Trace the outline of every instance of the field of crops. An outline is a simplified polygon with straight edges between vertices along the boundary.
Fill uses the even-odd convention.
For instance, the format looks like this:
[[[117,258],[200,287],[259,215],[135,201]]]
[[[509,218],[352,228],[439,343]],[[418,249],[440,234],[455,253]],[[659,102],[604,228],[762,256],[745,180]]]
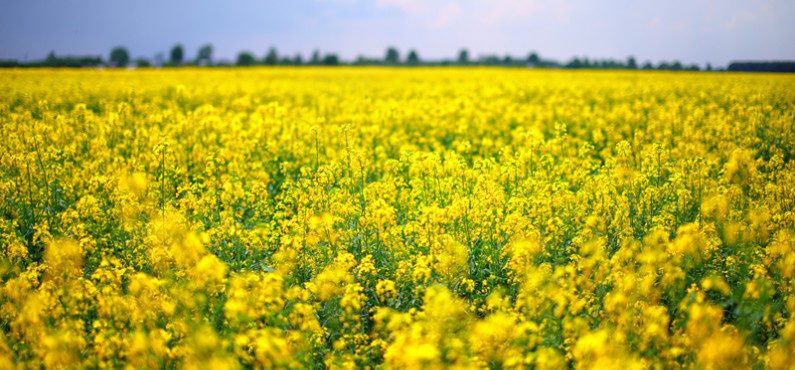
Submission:
[[[291,368],[309,367],[468,368],[747,368],[793,369],[795,355],[795,75],[640,72],[581,72],[462,68],[310,68],[184,69],[156,70],[7,70],[0,72],[0,246],[0,367]]]

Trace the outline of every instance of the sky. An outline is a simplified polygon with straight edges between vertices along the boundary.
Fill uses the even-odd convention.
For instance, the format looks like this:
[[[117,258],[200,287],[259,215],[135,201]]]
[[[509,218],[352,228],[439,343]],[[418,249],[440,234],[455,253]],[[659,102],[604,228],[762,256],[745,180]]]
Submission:
[[[472,56],[491,54],[525,57],[534,50],[544,58],[566,61],[576,56],[623,59],[631,55],[641,62],[648,60],[654,62],[678,60],[688,64],[724,66],[733,60],[795,60],[795,0],[579,0],[292,0],[270,1],[242,0],[142,0],[126,1],[100,0],[0,0],[0,59],[34,60],[44,58],[51,50],[60,55],[101,55],[106,58],[112,47],[126,46],[133,57],[154,57],[159,53],[167,55],[170,48],[178,42],[185,46],[187,56],[192,58],[200,45],[213,43],[215,59],[234,60],[238,52],[246,50],[261,58],[270,47],[290,56],[301,53],[306,60],[313,50],[338,53],[346,61],[359,56],[382,57],[387,46],[395,46],[405,55],[409,49],[416,49],[422,59],[454,58],[461,48],[467,48]]]

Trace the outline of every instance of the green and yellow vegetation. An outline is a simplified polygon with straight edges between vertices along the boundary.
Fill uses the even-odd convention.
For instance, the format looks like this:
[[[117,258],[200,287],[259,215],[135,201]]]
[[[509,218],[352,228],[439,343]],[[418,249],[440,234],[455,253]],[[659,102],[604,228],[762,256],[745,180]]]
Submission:
[[[748,368],[792,369],[795,359],[795,126],[795,76],[653,72],[545,71],[481,68],[282,68],[135,70],[0,70],[0,247],[0,368],[239,368],[365,367],[403,368]]]

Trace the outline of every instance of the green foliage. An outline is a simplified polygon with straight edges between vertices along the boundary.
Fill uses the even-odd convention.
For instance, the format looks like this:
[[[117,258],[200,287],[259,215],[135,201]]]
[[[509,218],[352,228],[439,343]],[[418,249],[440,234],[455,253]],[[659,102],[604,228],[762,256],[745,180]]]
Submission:
[[[128,50],[123,47],[117,47],[112,49],[110,53],[109,60],[111,67],[125,67],[129,64],[130,60],[130,56]]]

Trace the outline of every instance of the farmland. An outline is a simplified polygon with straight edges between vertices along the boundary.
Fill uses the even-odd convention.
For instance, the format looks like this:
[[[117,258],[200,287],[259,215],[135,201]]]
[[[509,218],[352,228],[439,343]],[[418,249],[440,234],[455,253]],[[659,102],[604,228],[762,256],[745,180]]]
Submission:
[[[618,71],[569,71],[498,68],[381,68],[258,67],[115,70],[0,70],[0,248],[0,367],[284,368],[321,367],[462,368],[790,368],[795,361],[795,92],[794,75]]]

